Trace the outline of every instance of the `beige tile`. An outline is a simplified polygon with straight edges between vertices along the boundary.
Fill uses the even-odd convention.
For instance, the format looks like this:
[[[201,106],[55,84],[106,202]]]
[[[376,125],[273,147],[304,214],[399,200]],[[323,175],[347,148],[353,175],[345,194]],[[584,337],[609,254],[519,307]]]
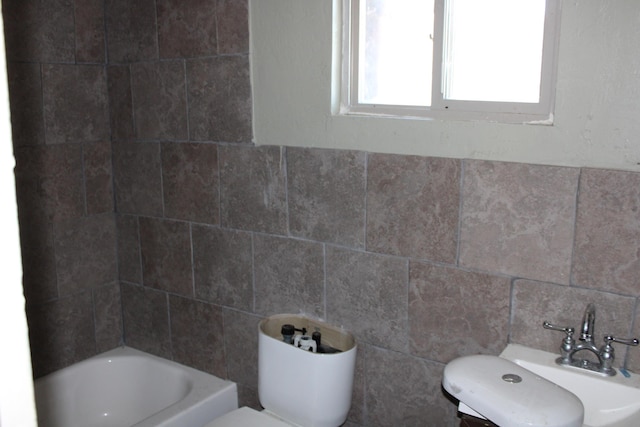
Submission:
[[[380,154],[369,155],[367,177],[367,225],[366,248],[371,251],[450,263],[455,263],[460,192],[460,162],[454,159],[434,158]]]
[[[365,153],[345,150],[328,150],[297,148],[288,148],[287,153],[287,176],[290,225],[290,231],[293,235],[320,241],[358,248],[364,248],[365,196]]]
[[[408,351],[407,317],[408,262],[400,258],[349,250],[327,246],[326,269],[327,320],[332,323],[342,325],[353,333],[357,340],[399,351]]]
[[[460,265],[498,273],[565,284],[569,283],[573,238],[576,193],[579,173],[579,169],[486,161],[465,161],[459,261]]]
[[[472,354],[499,354],[506,345],[509,331],[510,285],[510,278],[460,270],[456,268],[417,263],[411,263],[410,268],[409,312],[409,327],[411,351],[414,355],[446,363],[457,357]]]
[[[583,169],[581,177],[576,230],[576,239],[573,272],[573,280],[576,285],[636,296],[640,296],[640,252],[639,248],[640,234],[640,173],[592,169]]]

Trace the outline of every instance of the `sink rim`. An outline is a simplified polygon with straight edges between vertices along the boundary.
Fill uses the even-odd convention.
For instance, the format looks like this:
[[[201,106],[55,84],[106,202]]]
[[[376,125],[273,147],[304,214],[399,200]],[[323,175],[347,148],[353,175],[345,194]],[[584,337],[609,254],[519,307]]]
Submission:
[[[556,354],[518,344],[509,344],[499,356],[517,364],[548,380],[553,382],[575,394],[583,402],[585,409],[585,415],[584,426],[589,427],[624,425],[624,421],[633,416],[640,416],[640,375],[632,373],[627,377],[619,373],[614,376],[610,376],[579,368],[558,365],[555,361],[558,355]],[[603,393],[609,402],[623,398],[626,403],[615,408],[597,408],[595,401],[602,400],[602,387],[609,389]],[[595,381],[595,386],[586,387],[583,383]],[[571,381],[577,384],[567,384]]]

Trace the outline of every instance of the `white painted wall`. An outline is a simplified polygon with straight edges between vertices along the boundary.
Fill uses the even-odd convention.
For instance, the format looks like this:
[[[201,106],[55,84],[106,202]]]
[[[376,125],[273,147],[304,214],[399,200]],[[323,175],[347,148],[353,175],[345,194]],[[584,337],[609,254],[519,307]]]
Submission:
[[[333,12],[340,9],[341,0],[250,0],[251,64],[252,70],[254,139],[258,145],[284,145],[354,149],[368,151],[459,158],[487,159],[552,165],[587,166],[640,171],[640,34],[640,0],[563,0],[562,12],[555,119],[553,126],[506,124],[479,122],[344,117],[331,115],[332,59],[334,42],[340,36],[332,33]]]
[[[0,251],[1,290],[0,297],[0,339],[2,343],[0,353],[0,426],[9,427],[33,427],[37,425],[33,394],[33,386],[27,324],[24,308],[25,302],[23,295],[21,259],[14,176],[13,169],[15,164],[12,147],[4,42],[4,31],[0,19],[0,234],[1,238]]]

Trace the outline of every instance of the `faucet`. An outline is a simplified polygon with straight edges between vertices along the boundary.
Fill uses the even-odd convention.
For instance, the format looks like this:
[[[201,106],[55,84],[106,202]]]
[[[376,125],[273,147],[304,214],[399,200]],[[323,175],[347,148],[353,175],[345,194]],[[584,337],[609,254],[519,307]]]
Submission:
[[[586,308],[583,316],[580,337],[577,342],[573,337],[575,330],[573,327],[562,327],[552,324],[547,321],[543,322],[543,328],[552,330],[564,332],[565,336],[560,347],[560,357],[556,359],[556,363],[560,365],[569,366],[585,369],[600,373],[611,377],[617,373],[612,366],[615,358],[614,348],[611,344],[614,342],[631,346],[637,346],[640,342],[638,339],[620,339],[608,334],[604,338],[604,345],[599,349],[593,340],[596,315],[595,304],[589,303]],[[597,362],[582,358],[575,357],[575,354],[584,350],[593,353],[597,359]]]

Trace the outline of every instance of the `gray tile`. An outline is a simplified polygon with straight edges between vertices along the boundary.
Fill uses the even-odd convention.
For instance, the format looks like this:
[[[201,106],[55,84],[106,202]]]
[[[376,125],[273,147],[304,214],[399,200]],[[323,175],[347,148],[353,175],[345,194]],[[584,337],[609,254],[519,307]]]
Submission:
[[[173,360],[219,377],[226,378],[226,370],[222,312],[220,307],[207,303],[170,295],[169,299],[170,307],[170,322],[172,342]]]
[[[576,285],[635,296],[640,296],[640,253],[638,249],[640,237],[640,173],[592,169],[584,169],[581,176],[576,229],[576,238],[573,271],[573,281]]]
[[[367,418],[364,425],[371,426],[397,426],[410,427],[414,426],[453,427],[459,425],[459,420],[456,416],[456,406],[444,396],[441,386],[441,382],[444,365],[379,348],[367,347],[366,362],[366,379]]]
[[[96,352],[99,353],[109,350],[118,346],[122,343],[123,332],[122,323],[122,307],[120,293],[120,286],[118,282],[115,282],[93,290],[96,343]]]
[[[290,218],[290,233],[294,235],[320,241],[359,248],[364,248],[365,196],[365,153],[352,151],[308,149],[304,148],[287,148],[288,195]]]
[[[598,345],[602,343],[603,337],[609,334],[622,337],[628,336],[633,318],[635,299],[619,295],[546,283],[523,280],[518,280],[514,283],[511,328],[510,338],[512,342],[556,353],[565,334],[544,329],[541,324],[545,321],[564,327],[572,327],[579,330],[585,309],[588,303],[594,303],[596,307],[595,340]],[[623,360],[626,353],[626,346],[618,346],[617,359]]]
[[[506,346],[509,332],[510,304],[510,278],[465,271],[456,268],[418,263],[410,263],[409,326],[411,353],[417,356],[446,363],[457,357],[470,354],[499,354]]]
[[[185,296],[193,297],[192,258],[189,224],[181,222],[142,217],[139,220],[141,253],[142,257],[143,279],[143,285]]]
[[[333,247],[326,247],[326,278],[327,320],[332,323],[342,325],[353,333],[357,340],[399,351],[407,352],[408,347],[407,303],[408,281],[408,264],[406,260],[382,255],[351,251]]]
[[[138,284],[142,284],[142,273],[138,218],[139,217],[126,215],[116,215],[116,219],[118,235],[117,241],[118,243],[118,263],[119,279],[125,281]]]
[[[262,318],[255,315],[228,309],[223,309],[224,323],[225,350],[227,357],[228,379],[250,389],[258,390],[258,353],[256,350],[258,347],[258,324]]]
[[[165,143],[162,148],[163,196],[164,194],[165,217],[211,224],[219,224],[219,179],[217,146],[213,144]]]
[[[135,130],[136,138],[147,140],[184,140],[188,139],[187,126],[187,112],[184,61],[163,61],[161,62],[148,62],[136,63],[131,66],[132,96]]]
[[[323,248],[321,244],[272,236],[254,235],[254,242],[255,295],[256,303],[255,312],[264,315],[270,315],[278,313],[307,313],[314,316],[323,317],[324,307]]]
[[[216,0],[157,0],[158,39],[160,58],[185,58],[199,56],[209,56],[217,54]]]
[[[203,226],[193,225],[192,230],[194,267],[195,293],[196,297],[218,304],[246,311],[252,311],[254,298],[253,291],[253,273],[252,239],[249,233]]]
[[[110,140],[107,82],[104,66],[87,65],[59,65],[42,65],[45,140],[48,144],[95,142]]]
[[[16,183],[18,208],[22,218],[41,218],[47,221],[60,221],[83,216],[85,212],[84,190],[82,170],[82,148],[80,144],[63,144],[65,145],[22,147],[15,150],[16,164]]]
[[[75,28],[76,58],[77,62],[106,63],[105,38],[104,1],[100,0],[75,0]]]
[[[105,0],[106,23],[109,58],[109,63],[118,63],[140,61],[158,58],[158,51],[156,27],[156,17],[155,0]]]
[[[140,286],[121,283],[121,289],[123,324],[125,335],[124,340],[127,345],[167,359],[172,359],[169,319],[169,310],[167,297],[165,293]]]
[[[115,220],[112,213],[75,219],[57,223],[54,227],[54,242],[58,280],[58,285],[60,296],[72,294],[79,291],[96,287],[115,281],[117,277],[116,242],[116,235]]]
[[[35,378],[42,376],[95,355],[96,344],[94,330],[94,322],[91,297],[91,292],[83,292],[72,296],[55,300],[42,305],[29,307],[27,311],[32,357],[32,364]]]
[[[486,161],[465,161],[463,200],[460,241],[460,265],[484,270],[533,279],[568,284],[572,251],[576,197],[579,169]]]
[[[83,144],[83,152],[85,188],[86,209],[88,215],[111,212],[110,213],[114,212],[114,202],[112,169],[111,153],[112,155],[111,144],[109,141]]]
[[[110,64],[107,68],[110,115],[110,125],[112,138],[114,141],[121,140],[129,140],[134,138],[133,111],[130,68],[129,66],[111,66]]]
[[[7,65],[11,115],[12,135],[14,146],[35,145],[41,145],[45,143],[44,134],[44,121],[42,99],[42,87],[41,68],[40,64],[24,63],[9,63]]]
[[[113,144],[113,161],[116,208],[118,213],[128,213],[144,215],[163,216],[161,156],[160,144],[154,143],[118,142]]]
[[[222,54],[237,53],[249,53],[249,29],[248,0],[217,0],[216,5],[216,11],[218,26],[218,53]]]
[[[198,141],[235,142],[252,142],[252,114],[251,91],[248,55],[241,56],[225,56],[197,59],[187,61],[187,77],[189,92],[189,119],[190,139]]]
[[[460,190],[460,160],[381,154],[371,154],[368,161],[367,208],[367,249],[371,251],[451,263],[455,262]]]
[[[6,39],[7,60],[12,61],[35,62],[75,62],[75,43],[74,0],[51,0],[44,2],[40,0],[3,0],[2,7]]]
[[[285,163],[285,151],[284,147],[266,146],[257,147],[243,146],[224,146],[219,146],[221,209],[221,225],[226,227],[244,230],[258,231],[276,234],[287,234],[286,168]]]

